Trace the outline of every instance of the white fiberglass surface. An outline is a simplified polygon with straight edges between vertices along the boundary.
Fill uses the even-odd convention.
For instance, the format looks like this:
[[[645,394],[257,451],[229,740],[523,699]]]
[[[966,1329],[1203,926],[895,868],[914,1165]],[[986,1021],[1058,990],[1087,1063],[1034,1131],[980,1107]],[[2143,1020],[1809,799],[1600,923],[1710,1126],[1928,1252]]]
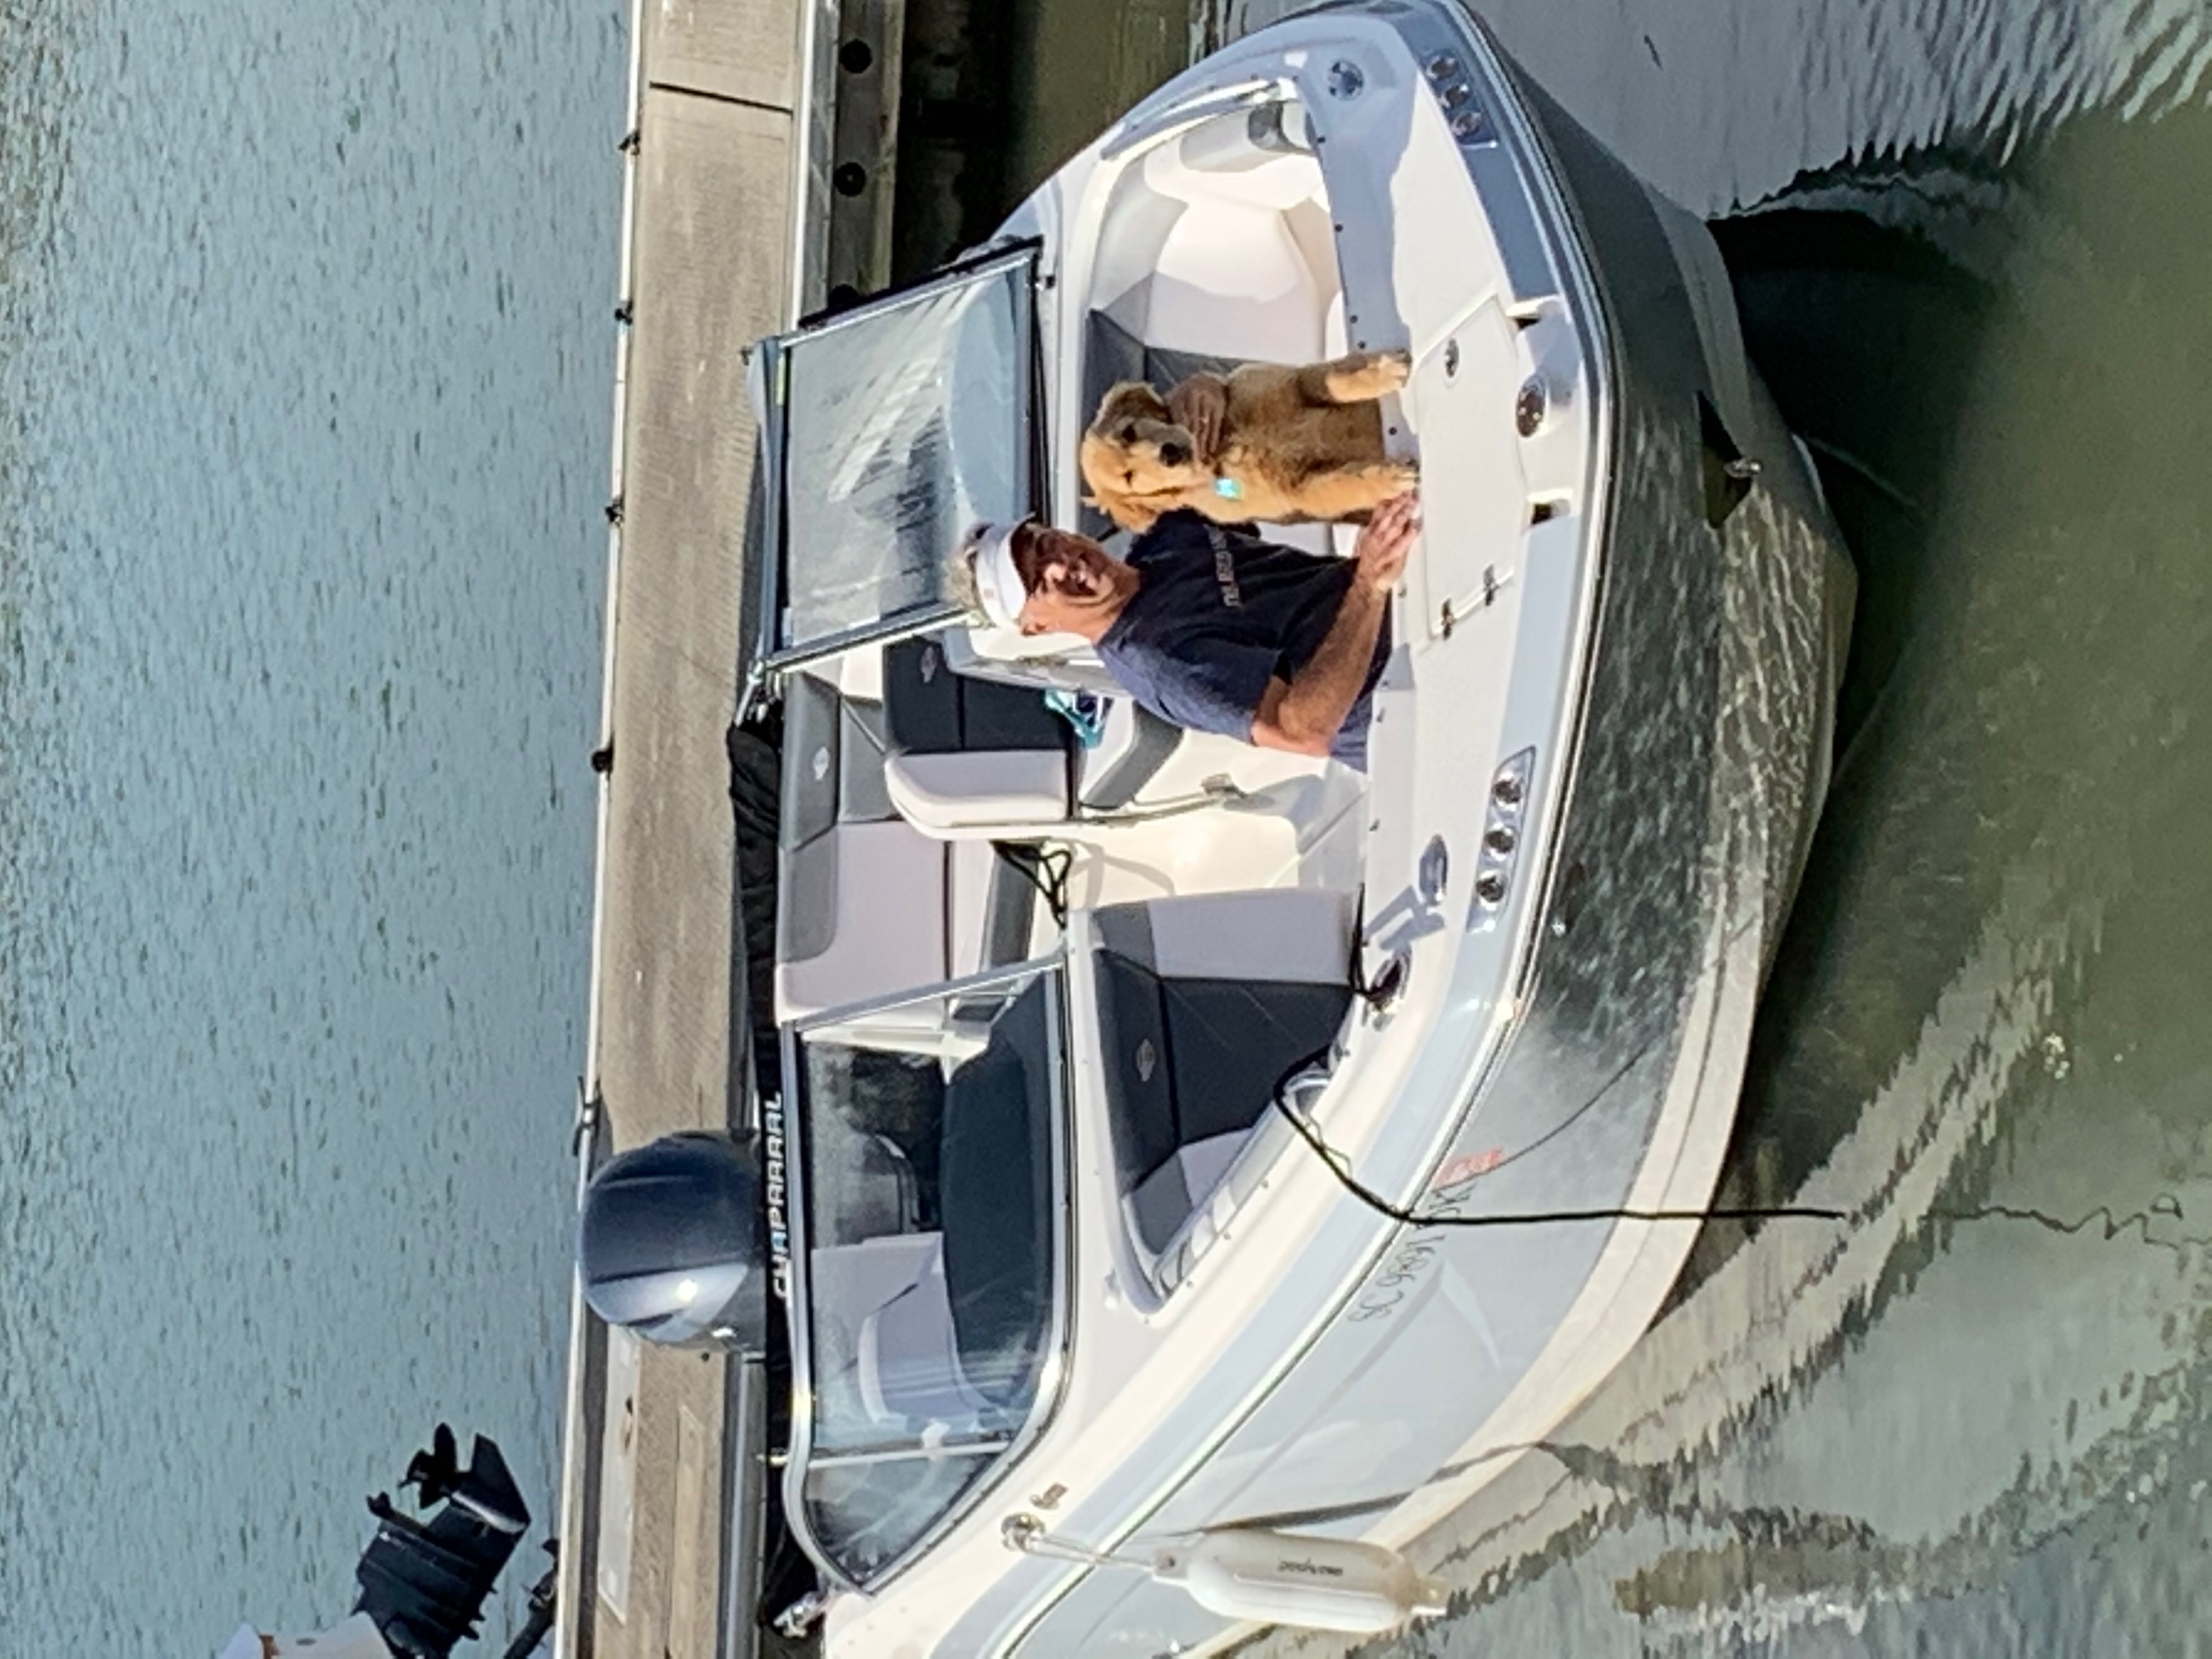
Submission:
[[[1212,118],[1152,147],[1120,175],[1101,232],[1088,308],[1106,313],[1149,347],[1242,360],[1300,363],[1319,360],[1341,346],[1342,307],[1329,215],[1320,167],[1310,154],[1285,136],[1279,113],[1255,125],[1253,115],[1241,112]]]
[[[805,1251],[799,1277],[809,1413],[802,1472],[805,1527],[828,1560],[856,1582],[876,1576],[920,1541],[1011,1445],[1036,1406],[1054,1322],[1059,1247],[1057,1118],[1062,1109],[1058,970],[1048,964],[958,991],[937,990],[903,1006],[964,1037],[936,1056],[869,1040],[852,1021],[799,1038],[797,1125]]]

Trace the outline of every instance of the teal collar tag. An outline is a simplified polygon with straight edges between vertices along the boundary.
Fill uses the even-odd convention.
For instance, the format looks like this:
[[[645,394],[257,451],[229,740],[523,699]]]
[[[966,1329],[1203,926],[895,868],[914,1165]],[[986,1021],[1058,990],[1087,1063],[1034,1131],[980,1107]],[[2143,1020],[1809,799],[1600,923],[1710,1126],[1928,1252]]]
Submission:
[[[1216,494],[1227,500],[1234,501],[1239,499],[1242,494],[1241,486],[1237,481],[1228,477],[1218,477],[1214,482],[1213,488]]]

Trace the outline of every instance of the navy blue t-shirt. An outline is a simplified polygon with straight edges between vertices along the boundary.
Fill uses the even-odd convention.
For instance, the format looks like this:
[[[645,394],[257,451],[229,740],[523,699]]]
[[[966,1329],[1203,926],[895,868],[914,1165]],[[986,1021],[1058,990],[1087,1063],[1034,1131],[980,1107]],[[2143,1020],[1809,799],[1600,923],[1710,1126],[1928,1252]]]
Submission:
[[[1140,587],[1096,647],[1103,665],[1138,702],[1175,726],[1249,740],[1253,720],[1271,678],[1292,682],[1328,635],[1354,575],[1350,560],[1315,556],[1261,541],[1248,530],[1218,526],[1185,508],[1165,515],[1133,543],[1125,562],[1144,578]],[[1389,659],[1391,634],[1387,613],[1362,690],[1331,746],[1334,757],[1364,771],[1371,693]]]

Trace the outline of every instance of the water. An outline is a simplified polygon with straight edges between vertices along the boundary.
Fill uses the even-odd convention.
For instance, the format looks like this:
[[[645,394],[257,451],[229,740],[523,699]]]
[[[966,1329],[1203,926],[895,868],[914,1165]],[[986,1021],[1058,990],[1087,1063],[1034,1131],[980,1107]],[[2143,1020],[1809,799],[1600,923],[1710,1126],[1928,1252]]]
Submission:
[[[1454,1618],[1371,1651],[1412,1655],[2205,1654],[2212,1645],[2212,315],[2203,297],[2212,262],[2212,20],[2190,6],[1915,1],[1648,8],[1510,0],[1491,13],[1508,46],[1632,167],[1722,224],[1753,347],[1792,421],[1813,439],[1865,577],[1834,799],[1763,1012],[1727,1185],[1735,1200],[1850,1206],[1864,1221],[1710,1231],[1670,1311],[1596,1397],[1432,1540],[1462,1594]],[[2027,1219],[1944,1220],[1991,1204],[2091,1224],[2069,1235]]]
[[[0,19],[0,1654],[210,1652],[242,1617],[311,1629],[343,1610],[368,1518],[360,1507],[441,1416],[500,1437],[542,1520],[550,1522],[566,1333],[567,1130],[583,1042],[597,683],[625,8],[514,3],[395,11],[352,0],[209,9],[167,0],[51,1]]]

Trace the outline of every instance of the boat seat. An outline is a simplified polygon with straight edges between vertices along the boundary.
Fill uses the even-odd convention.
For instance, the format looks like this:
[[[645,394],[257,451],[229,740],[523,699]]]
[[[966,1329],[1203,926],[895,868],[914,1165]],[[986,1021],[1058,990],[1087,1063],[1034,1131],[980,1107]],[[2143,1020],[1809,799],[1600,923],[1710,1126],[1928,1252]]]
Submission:
[[[870,1416],[886,1425],[940,1423],[957,1429],[969,1427],[992,1413],[991,1402],[970,1389],[960,1368],[940,1248],[928,1253],[913,1281],[863,1320],[858,1337],[856,1375],[860,1398]]]
[[[1286,889],[1176,897],[1103,908],[1094,916],[1102,1054],[1121,1193],[1132,1233],[1149,1253],[1162,1251],[1186,1216],[1224,1173],[1285,1074],[1334,1041],[1350,1006],[1356,915],[1353,895],[1326,890]]]
[[[865,1237],[898,1234],[911,1231],[918,1224],[921,1211],[918,1178],[907,1156],[893,1143],[881,1134],[863,1138],[857,1143],[853,1165],[840,1173],[840,1225]]]
[[[885,743],[884,773],[887,799],[907,823],[932,836],[957,836],[963,831],[1012,826],[1045,834],[1085,811],[1111,811],[1127,806],[1180,745],[1182,732],[1122,695],[1108,699],[1103,738],[1096,750],[1083,747],[1072,724],[1047,706],[1040,690],[961,674],[953,670],[942,640],[933,637],[906,641],[885,648],[883,674]]]
[[[815,1248],[810,1252],[806,1273],[815,1293],[817,1311],[835,1317],[854,1310],[879,1310],[918,1279],[939,1252],[939,1237],[934,1231],[896,1233],[865,1237],[855,1243]]]
[[[939,1236],[932,1231],[884,1235],[810,1250],[807,1264],[817,1373],[815,1386],[825,1391],[835,1390],[843,1401],[857,1401],[875,1416],[869,1391],[876,1388],[861,1360],[862,1334],[871,1319],[911,1287],[939,1253]],[[873,1358],[875,1338],[870,1337],[870,1358]]]
[[[902,816],[921,829],[951,830],[977,825],[1064,823],[1074,807],[1078,744],[1073,728],[1048,708],[1039,693],[963,677],[953,672],[936,640],[919,637],[893,644],[884,651],[885,778],[889,795]]]
[[[813,675],[800,673],[787,686],[780,818],[775,988],[778,1019],[797,1018],[958,977],[1027,956],[1036,898],[1031,886],[981,842],[933,838],[902,817],[891,799],[884,750],[886,717],[881,703],[846,696]],[[894,1008],[879,1018],[895,1023],[904,1011]],[[932,1018],[926,1006],[912,1017]]]
[[[1193,165],[1204,147],[1196,132],[1150,151],[1143,163],[1146,185],[1159,196],[1188,204],[1161,244],[1146,297],[1144,336],[1152,343],[1253,360],[1297,363],[1322,356],[1322,323],[1336,280],[1335,270],[1318,270],[1295,232],[1290,216],[1323,199],[1322,175],[1312,156],[1302,153],[1259,154],[1245,166]]]
[[[894,1300],[918,1279],[939,1249],[939,1237],[935,1232],[911,1232],[861,1238],[859,1242],[814,1248],[809,1253],[806,1270],[811,1291],[816,1334],[822,1352],[843,1355],[848,1362],[857,1350],[859,1331],[867,1317]]]
[[[950,665],[967,677],[1036,690],[1052,689],[1111,695],[1120,688],[1085,640],[1070,634],[1024,635],[1018,629],[973,623],[967,626],[946,629],[939,638]],[[1107,535],[1090,529],[1091,522],[1105,523],[1094,509],[1086,508],[1085,533],[1094,533],[1103,542]]]

